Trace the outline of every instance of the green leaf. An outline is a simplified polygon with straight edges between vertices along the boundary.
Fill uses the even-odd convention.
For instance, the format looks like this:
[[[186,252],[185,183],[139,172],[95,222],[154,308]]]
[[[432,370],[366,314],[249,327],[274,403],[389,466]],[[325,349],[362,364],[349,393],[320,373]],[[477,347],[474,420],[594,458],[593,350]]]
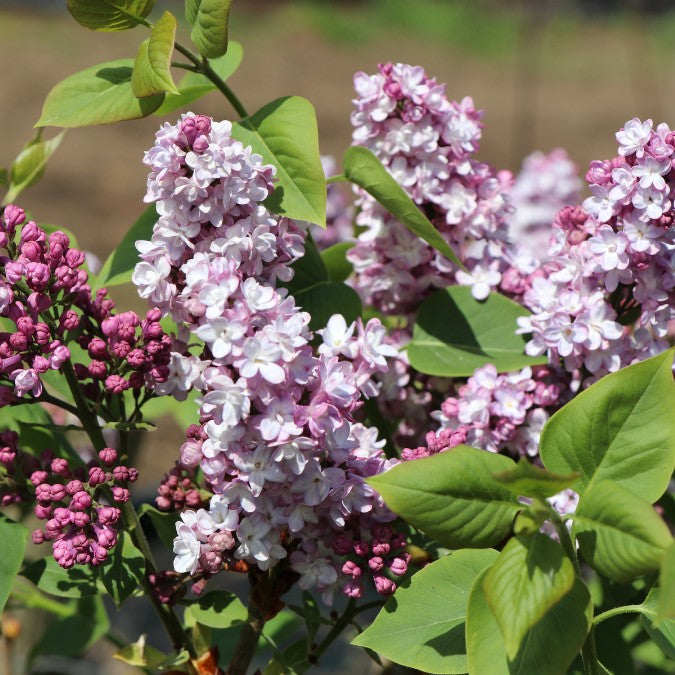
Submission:
[[[5,187],[9,187],[9,175],[7,169],[0,167],[0,186]]]
[[[130,281],[135,266],[139,261],[139,255],[135,245],[138,240],[149,240],[158,217],[154,203],[145,210],[127,232],[118,246],[107,258],[100,271],[96,281],[96,287],[107,287],[119,285]]]
[[[354,246],[354,242],[340,242],[329,247],[321,253],[321,257],[330,277],[331,281],[344,281],[353,273],[353,267],[346,257],[346,253]]]
[[[527,537],[516,536],[508,541],[497,561],[490,569],[485,578],[483,586],[488,603],[497,621],[504,639],[507,655],[512,660],[517,655],[524,637],[543,617],[548,611],[570,592],[574,583],[575,573],[571,562],[559,544],[543,534],[537,533]]]
[[[366,191],[405,226],[445,256],[460,268],[465,269],[448,243],[371,151],[363,147],[353,146],[346,150],[343,158],[344,174],[352,182]]]
[[[81,597],[77,602],[73,604],[74,611],[72,615],[64,618],[57,618],[50,623],[35,649],[37,653],[66,656],[76,656],[82,653],[106,634],[110,627],[108,617],[101,596]]]
[[[0,513],[0,541],[2,545],[0,549],[0,615],[4,608],[12,586],[22,563],[28,536],[28,529],[19,523],[14,522]]]
[[[304,243],[304,255],[292,264],[293,276],[291,280],[282,285],[288,289],[289,293],[295,296],[298,293],[307,290],[320,283],[329,282],[330,278],[328,272],[321,255],[312,237],[309,233]]]
[[[675,389],[671,369],[673,357],[673,349],[660,355],[630,366],[603,378],[578,395],[548,420],[541,435],[540,450],[543,463],[549,470],[559,472],[580,471],[577,491],[582,493],[597,481],[610,479],[652,503],[665,492],[675,465]]]
[[[547,363],[546,357],[531,357],[524,354],[525,341],[522,336],[516,334],[517,318],[528,315],[528,311],[516,303],[497,293],[491,293],[485,301],[477,301],[471,294],[471,288],[467,286],[451,286],[434,293],[421,304],[413,330],[413,338],[407,349],[411,365],[421,373],[449,377],[467,377],[472,375],[475,369],[491,363],[501,372],[520,369],[526,366]]]
[[[115,603],[117,607],[142,586],[145,569],[145,560],[142,553],[133,543],[128,533],[120,532],[118,541],[109,559],[100,569],[100,577],[103,584]]]
[[[584,494],[573,517],[575,533],[581,553],[591,566],[604,576],[620,583],[624,583],[658,568],[672,539],[668,527],[648,502],[627,489],[609,480],[597,481]]]
[[[179,94],[167,94],[162,105],[152,114],[157,115],[165,115],[190,104],[204,95],[216,90],[215,85],[202,74],[191,72],[187,72],[178,85]],[[234,41],[230,41],[227,53],[218,59],[213,60],[208,63],[224,82],[236,71],[240,64],[243,56],[243,49],[240,43]]]
[[[149,504],[145,503],[139,508],[138,513],[139,517],[147,516],[151,522],[156,533],[159,538],[167,548],[171,549],[176,535],[176,530],[175,525],[179,518],[179,514],[176,511],[166,512],[161,511]]]
[[[190,613],[193,619],[205,626],[212,628],[224,629],[246,621],[248,614],[246,609],[236,595],[225,591],[211,591],[190,604],[186,611]]]
[[[170,70],[176,30],[177,26],[175,18],[170,12],[166,11],[153,27],[149,38],[141,43],[134,64],[131,81],[133,94],[139,98],[143,98],[166,92],[178,95],[179,91],[174,82]]]
[[[146,643],[147,636],[144,634],[135,642],[120,649],[113,654],[112,657],[128,665],[143,668],[147,668],[157,670],[169,669],[185,663],[189,660],[189,654],[185,649],[173,654],[167,655],[154,648]]]
[[[495,480],[509,488],[516,495],[535,497],[542,499],[548,498],[573,485],[579,475],[578,473],[563,475],[556,474],[536,466],[523,457],[514,469],[495,475]]]
[[[493,479],[492,475],[513,467],[514,463],[507,457],[465,446],[457,447],[424,459],[400,463],[384,473],[367,480],[381,495],[389,508],[415,527],[435,538],[443,545],[453,549],[466,547],[485,548],[497,544],[509,533],[515,516],[523,507],[512,493]]]
[[[326,227],[326,184],[319,153],[318,134],[315,112],[311,103],[303,98],[294,96],[280,98],[264,106],[253,115],[233,124],[232,135],[245,145],[251,145],[253,151],[261,155],[264,161],[273,164],[277,170],[276,175],[277,181],[273,192],[264,203],[271,211],[293,219],[311,222]]]
[[[659,582],[661,590],[657,610],[657,619],[675,619],[675,542],[672,542],[662,561],[660,571]]]
[[[58,83],[49,93],[44,103],[41,116],[35,127],[56,126],[69,128],[111,123],[144,117],[156,110],[163,102],[163,94],[139,99],[133,93],[131,82],[133,63],[133,59],[120,59],[91,67],[70,76]]]
[[[479,550],[465,548],[428,565],[412,577],[406,586],[399,587],[380,612],[372,624],[352,641],[354,645],[370,648],[396,663],[425,672],[436,673],[465,673],[467,669],[464,628],[468,595],[474,580],[479,573],[494,563],[499,555],[493,549]]]
[[[51,555],[30,564],[22,570],[21,574],[32,582],[41,590],[57,597],[76,598],[94,595],[99,592],[96,583],[96,578],[91,568],[78,566],[66,570],[59,565]]]
[[[362,306],[360,298],[354,289],[341,282],[322,282],[310,288],[294,294],[298,306],[309,313],[311,317],[309,328],[314,331],[324,328],[332,315],[341,314],[348,324],[361,316]]]
[[[466,625],[466,636],[468,668],[470,675],[534,675],[564,675],[585,641],[591,625],[592,603],[587,589],[581,581],[575,580],[571,591],[542,618],[526,636],[518,653],[512,661],[508,661],[504,642],[497,621],[489,606],[483,590],[484,580],[490,570],[485,570],[475,580],[469,595]]]
[[[10,183],[8,191],[2,202],[5,205],[13,202],[22,191],[34,184],[40,179],[45,170],[47,162],[62,142],[66,132],[64,130],[53,138],[43,142],[39,136],[26,144],[11,166],[9,174]]]
[[[646,599],[642,605],[641,620],[643,626],[651,638],[658,646],[670,659],[675,659],[675,619],[658,619],[658,610],[662,589],[655,587],[650,590]]]
[[[151,12],[156,0],[67,0],[67,6],[68,10],[78,23],[91,30],[104,31],[120,31],[132,28],[142,23],[147,23],[143,20]]]
[[[201,55],[210,58],[216,58],[225,54],[228,49],[228,27],[230,8],[233,0],[196,0],[186,4],[186,14],[192,26],[191,39],[198,48]]]

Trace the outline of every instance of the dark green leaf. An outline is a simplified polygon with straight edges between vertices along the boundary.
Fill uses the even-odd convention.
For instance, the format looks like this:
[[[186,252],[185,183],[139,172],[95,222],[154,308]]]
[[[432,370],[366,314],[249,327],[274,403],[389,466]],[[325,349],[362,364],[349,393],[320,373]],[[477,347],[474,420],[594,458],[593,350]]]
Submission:
[[[178,513],[174,511],[166,512],[161,511],[151,505],[146,503],[141,505],[138,511],[139,517],[147,516],[150,520],[159,538],[167,548],[171,549],[176,535],[176,530],[175,525],[179,517]]]
[[[509,488],[514,494],[531,497],[536,497],[544,499],[552,496],[572,486],[578,477],[578,473],[563,475],[555,474],[535,465],[522,457],[515,468],[494,476],[495,480]]]
[[[486,598],[500,628],[509,660],[515,658],[526,635],[572,588],[575,578],[575,573],[571,562],[559,544],[543,534],[536,533],[527,537],[518,536],[509,540],[496,562],[487,573],[483,585]]]
[[[21,574],[32,582],[41,590],[57,597],[76,598],[98,594],[95,575],[90,567],[76,566],[67,570],[61,567],[51,556],[40,559],[30,564],[22,570]]]
[[[68,10],[78,23],[92,30],[105,31],[118,31],[130,29],[144,22],[145,17],[149,14],[155,4],[155,0],[67,0],[67,6]]]
[[[651,590],[642,606],[641,621],[644,627],[652,639],[664,653],[671,659],[675,659],[675,619],[658,619],[657,611],[660,604],[660,597],[662,590],[655,586]]]
[[[88,68],[64,79],[51,90],[44,103],[41,116],[35,126],[77,127],[111,123],[144,117],[155,111],[163,102],[163,94],[140,99],[133,95],[131,80],[134,59],[120,59]]]
[[[189,653],[185,650],[173,654],[167,655],[154,648],[146,643],[147,635],[142,635],[137,641],[115,652],[112,657],[126,664],[131,666],[156,670],[170,669],[185,663],[189,660]]]
[[[363,147],[353,146],[346,150],[343,160],[345,177],[366,191],[409,229],[462,269],[463,266],[448,243],[371,151]]]
[[[460,446],[424,459],[400,463],[384,473],[367,480],[381,494],[388,507],[418,529],[435,538],[442,544],[452,549],[467,547],[484,548],[498,544],[509,532],[516,514],[524,507],[512,493],[493,479],[492,475],[514,467],[513,461],[506,457],[466,446]]]
[[[0,615],[3,610],[16,576],[22,563],[28,536],[28,529],[22,525],[11,520],[0,513]]]
[[[205,626],[222,629],[229,628],[236,624],[246,621],[248,614],[246,609],[236,595],[225,591],[211,591],[202,597],[198,598],[194,603],[190,604],[187,610],[196,621]]]
[[[36,183],[43,175],[47,162],[62,142],[66,132],[64,130],[53,138],[43,142],[39,137],[28,143],[14,161],[10,169],[9,175],[10,183],[8,191],[3,201],[5,205],[15,201],[17,197],[23,190]]]
[[[154,203],[146,209],[128,231],[118,246],[110,255],[105,262],[96,281],[97,287],[117,285],[129,282],[135,266],[140,260],[135,244],[139,240],[150,240],[153,228],[158,218]]]
[[[127,598],[142,586],[145,569],[145,560],[142,553],[133,543],[128,533],[120,532],[118,541],[109,559],[100,569],[100,577],[106,589],[113,599],[117,607]]]
[[[469,286],[452,286],[434,293],[422,303],[414,325],[413,338],[407,350],[411,365],[418,371],[432,375],[452,377],[469,377],[475,369],[491,363],[501,372],[516,370],[526,366],[547,363],[546,357],[531,357],[524,354],[525,341],[522,336],[516,334],[517,318],[528,314],[527,310],[498,293],[491,293],[485,301],[480,302],[474,299]]]
[[[277,168],[275,189],[264,203],[271,211],[293,219],[311,222],[326,227],[326,184],[319,153],[318,134],[315,112],[311,103],[303,98],[294,96],[280,98],[264,106],[253,115],[233,124],[232,135],[245,145],[251,145],[254,151],[262,156],[264,161],[272,164]]]
[[[360,298],[354,289],[341,282],[322,282],[312,287],[294,294],[298,306],[309,313],[311,317],[309,328],[314,331],[325,327],[331,316],[335,314],[341,314],[348,324],[361,316],[362,307]]]
[[[186,5],[186,14],[189,20],[193,25],[191,36],[192,40],[199,50],[200,54],[210,59],[220,57],[228,51],[228,27],[230,8],[233,0],[193,0]]]
[[[43,654],[67,656],[76,656],[82,653],[106,634],[110,627],[106,611],[100,596],[83,597],[74,604],[74,611],[71,617],[57,618],[51,622],[35,649],[37,653]]]
[[[166,11],[153,27],[150,37],[141,43],[134,64],[131,81],[133,94],[139,98],[143,98],[167,92],[178,95],[179,91],[173,81],[171,73],[171,59],[173,52],[176,27],[176,19],[170,12]]]
[[[399,587],[369,627],[351,642],[356,645],[370,648],[396,663],[428,673],[465,673],[467,669],[464,628],[468,595],[474,580],[479,573],[494,563],[498,556],[497,551],[490,550],[463,549],[428,565],[414,575],[406,586]]]
[[[594,483],[584,494],[573,517],[575,534],[583,557],[602,575],[623,584],[658,568],[672,540],[667,526],[648,501],[639,497],[632,492],[611,481],[603,480]]]
[[[295,295],[299,292],[309,289],[320,283],[330,281],[329,275],[320,253],[310,234],[308,235],[305,243],[303,256],[291,265],[293,272],[293,277],[290,281],[283,284],[288,290],[290,294]]]
[[[610,479],[652,503],[658,499],[666,490],[675,465],[675,386],[671,370],[674,351],[670,350],[660,355],[630,366],[603,378],[578,395],[549,419],[542,432],[540,446],[542,461],[549,470],[564,473],[578,470],[581,474],[577,491],[582,492],[598,480]]]
[[[664,619],[675,619],[675,542],[672,542],[662,561],[660,570],[659,583],[661,588],[657,610],[657,617],[659,620]]]
[[[332,281],[344,281],[353,273],[353,267],[346,257],[346,253],[354,246],[354,242],[342,242],[333,245],[326,249],[321,253],[321,257],[325,266]]]

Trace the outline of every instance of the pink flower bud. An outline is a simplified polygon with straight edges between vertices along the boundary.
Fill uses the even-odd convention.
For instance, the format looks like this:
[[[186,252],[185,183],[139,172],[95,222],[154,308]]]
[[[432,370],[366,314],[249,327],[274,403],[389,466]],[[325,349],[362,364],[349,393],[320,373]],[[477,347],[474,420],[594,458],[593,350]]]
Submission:
[[[386,577],[378,575],[374,577],[374,581],[376,590],[379,594],[384,595],[389,595],[393,594],[396,589],[396,584],[391,580]]]
[[[101,462],[107,466],[112,466],[117,459],[117,452],[114,448],[106,447],[99,452],[98,455]]]

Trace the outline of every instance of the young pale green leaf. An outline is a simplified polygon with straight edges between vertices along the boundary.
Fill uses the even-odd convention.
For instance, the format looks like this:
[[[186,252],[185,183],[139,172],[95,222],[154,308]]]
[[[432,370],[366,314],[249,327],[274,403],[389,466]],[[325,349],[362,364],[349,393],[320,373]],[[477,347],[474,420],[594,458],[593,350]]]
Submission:
[[[176,95],[180,94],[173,80],[171,73],[171,58],[173,53],[175,34],[177,25],[175,18],[170,12],[166,11],[153,27],[149,38],[141,43],[134,64],[131,81],[133,94],[139,98],[143,98],[167,92]]]
[[[106,634],[110,627],[108,616],[102,601],[102,596],[81,597],[74,605],[74,610],[71,616],[57,618],[50,623],[35,649],[36,653],[72,657],[82,653]]]
[[[280,98],[264,106],[254,114],[233,124],[232,135],[245,145],[250,145],[254,151],[262,156],[264,161],[273,164],[277,170],[276,175],[277,181],[273,192],[264,203],[271,211],[293,219],[311,222],[326,228],[326,184],[319,153],[317,121],[312,103],[303,98],[294,96]]]
[[[194,620],[205,626],[223,629],[246,621],[248,615],[246,609],[236,595],[225,591],[211,591],[188,606],[187,611]]]
[[[313,286],[298,292],[294,293],[297,306],[310,314],[311,318],[309,328],[314,331],[324,328],[333,314],[341,314],[348,324],[360,317],[362,312],[362,306],[360,298],[354,289],[342,282],[321,282]]]
[[[102,267],[96,280],[96,287],[109,287],[129,282],[136,264],[140,261],[138,252],[135,245],[138,240],[149,240],[158,217],[154,204],[151,204],[131,227],[115,250],[109,256]]]
[[[21,524],[13,521],[0,514],[0,542],[2,542],[2,549],[0,555],[0,614],[4,608],[15,578],[18,573],[22,563],[28,535],[28,529]]]
[[[575,579],[572,589],[560,602],[553,606],[524,638],[520,649],[513,660],[508,660],[503,638],[496,619],[487,601],[483,588],[485,578],[490,570],[485,570],[475,580],[470,592],[467,609],[466,638],[468,669],[470,675],[534,675],[565,675],[584,643],[591,626],[593,604],[585,585],[579,580]]]
[[[187,72],[178,85],[179,94],[166,94],[163,104],[152,114],[159,116],[165,115],[190,104],[204,95],[216,90],[216,86],[201,73]],[[227,53],[218,59],[212,60],[209,64],[222,80],[226,81],[238,68],[243,57],[243,49],[240,43],[230,40]]]
[[[622,486],[608,480],[595,482],[584,494],[573,517],[575,533],[581,553],[591,566],[604,576],[620,583],[624,583],[658,568],[672,540],[668,527],[648,502]]]
[[[417,370],[426,374],[451,377],[466,377],[472,375],[475,369],[491,363],[501,372],[519,369],[526,366],[546,363],[546,357],[531,357],[524,354],[525,341],[522,336],[516,334],[517,318],[527,315],[529,311],[498,293],[491,293],[485,301],[480,302],[474,299],[469,286],[452,286],[434,293],[421,304],[414,326],[413,338],[407,349],[411,365]]]
[[[658,609],[661,603],[661,594],[665,591],[658,587],[653,587],[641,607],[641,622],[648,634],[668,658],[675,659],[675,619],[667,618],[659,619],[658,614]]]
[[[574,584],[575,574],[572,564],[560,545],[543,534],[537,533],[527,537],[517,536],[511,539],[503,549],[497,561],[486,575],[483,586],[487,601],[499,625],[509,659],[515,658],[526,635],[544,616],[548,611],[570,592]]]
[[[661,590],[657,607],[657,619],[675,619],[675,542],[672,542],[661,563],[659,582]]]
[[[493,479],[493,474],[510,469],[515,465],[508,457],[465,446],[458,447],[423,459],[401,463],[380,475],[370,478],[367,482],[379,492],[390,509],[415,527],[438,540],[442,545],[452,549],[465,548],[487,548],[500,542],[510,531],[516,514],[523,508],[516,496]]]
[[[151,12],[156,0],[67,0],[67,9],[77,22],[89,29],[99,31],[120,31],[129,29],[145,22],[145,17]]]
[[[189,654],[186,650],[182,650],[178,653],[167,655],[161,652],[150,645],[146,644],[147,637],[144,633],[137,641],[120,649],[113,654],[112,657],[130,666],[155,670],[159,670],[171,668],[184,664],[189,660]]]
[[[91,67],[70,76],[58,83],[49,93],[43,105],[42,113],[35,127],[56,126],[69,128],[111,123],[145,117],[157,109],[163,101],[163,94],[140,99],[134,95],[131,83],[133,59],[120,59]]]
[[[330,279],[337,282],[346,280],[353,273],[353,267],[346,257],[346,253],[354,246],[354,242],[340,242],[329,247],[321,253],[321,257],[328,272]]]
[[[578,473],[563,475],[556,474],[536,466],[523,457],[514,469],[495,475],[495,480],[504,485],[517,495],[544,499],[550,497],[567,488],[571,487],[579,476]]]
[[[549,470],[562,473],[576,471],[580,472],[577,491],[582,492],[595,482],[607,479],[612,480],[652,503],[659,499],[666,489],[675,466],[675,385],[672,374],[673,349],[659,355],[606,376],[578,395],[549,419],[541,435],[540,450],[543,463]]]
[[[465,673],[467,669],[464,630],[468,595],[474,580],[479,573],[495,562],[499,554],[492,549],[463,549],[432,563],[413,575],[408,585],[399,587],[383,608],[370,626],[353,640],[352,644],[372,649],[396,663],[428,673]]]
[[[13,202],[22,191],[34,184],[40,179],[44,172],[48,161],[52,155],[60,145],[66,133],[65,129],[53,138],[46,141],[42,141],[39,137],[26,144],[11,166],[9,174],[10,185],[7,193],[2,202],[3,206]]]
[[[57,597],[74,598],[80,598],[97,594],[99,590],[96,583],[96,577],[90,567],[74,567],[70,569],[64,569],[49,555],[30,564],[22,570],[21,574],[32,582],[41,590]]]
[[[142,553],[133,543],[130,536],[127,532],[121,532],[116,545],[109,559],[100,569],[100,577],[103,584],[118,608],[122,602],[135,592],[141,586],[145,570],[145,560]]]
[[[189,20],[193,25],[191,35],[192,40],[199,50],[200,54],[210,59],[220,57],[228,51],[228,28],[229,16],[232,0],[196,0],[186,4],[186,14]]]
[[[372,152],[365,147],[353,146],[346,150],[343,159],[344,175],[352,182],[366,191],[405,226],[445,256],[459,267],[464,267],[448,243]]]

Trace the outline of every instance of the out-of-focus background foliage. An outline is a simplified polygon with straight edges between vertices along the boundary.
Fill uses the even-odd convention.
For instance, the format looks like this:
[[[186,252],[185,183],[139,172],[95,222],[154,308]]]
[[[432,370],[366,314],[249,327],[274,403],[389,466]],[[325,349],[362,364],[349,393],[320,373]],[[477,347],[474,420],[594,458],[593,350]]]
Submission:
[[[233,6],[230,35],[244,45],[244,62],[229,82],[251,112],[279,95],[296,94],[309,98],[317,108],[322,153],[339,155],[350,142],[352,75],[357,71],[374,72],[379,61],[398,61],[420,65],[446,85],[449,98],[471,96],[486,113],[480,158],[498,167],[517,171],[523,156],[535,149],[547,151],[562,145],[583,172],[591,159],[612,157],[615,152],[614,132],[633,116],[675,123],[675,4],[670,0],[304,0],[237,0]],[[159,117],[144,120],[70,131],[49,165],[42,181],[21,196],[20,202],[36,220],[70,228],[78,238],[80,246],[105,259],[142,210],[146,171],[141,162],[143,150],[151,146]],[[112,34],[90,32],[75,23],[65,11],[65,0],[0,0],[0,167],[8,167],[30,136],[48,90],[64,77],[96,63],[135,55],[144,29]],[[182,435],[177,426],[169,420],[146,438],[146,452],[140,466],[146,498],[151,499],[158,479],[176,458]],[[234,114],[222,96],[213,94],[192,105],[194,110],[222,119]],[[125,673],[126,667],[95,666],[94,662],[57,668],[62,672]],[[112,289],[122,308],[143,308],[130,287]],[[370,663],[357,659],[334,666],[332,672],[368,672]],[[157,9],[170,9],[182,20],[182,1],[157,0]],[[188,42],[184,24],[179,39]]]

